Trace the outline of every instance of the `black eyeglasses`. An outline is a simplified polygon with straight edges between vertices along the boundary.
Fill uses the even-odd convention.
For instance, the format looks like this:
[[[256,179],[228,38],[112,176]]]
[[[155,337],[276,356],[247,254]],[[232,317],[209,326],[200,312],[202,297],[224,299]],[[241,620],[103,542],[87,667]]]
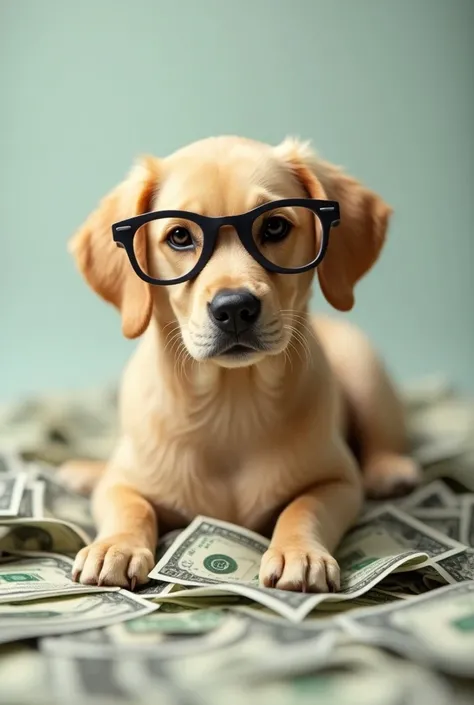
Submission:
[[[182,210],[168,210],[146,213],[112,224],[113,238],[117,245],[125,249],[135,273],[145,281],[154,285],[169,285],[181,283],[196,277],[206,265],[215,249],[221,227],[228,226],[234,228],[245,250],[268,271],[283,274],[296,274],[305,272],[318,266],[326,253],[331,228],[339,224],[340,215],[338,201],[297,198],[269,202],[246,213],[232,216],[210,217]],[[299,228],[308,227],[309,218],[315,218],[320,222],[318,237],[304,237]],[[145,255],[146,248],[145,229],[153,228],[151,236],[155,235],[159,244],[157,248],[149,248],[148,256]]]

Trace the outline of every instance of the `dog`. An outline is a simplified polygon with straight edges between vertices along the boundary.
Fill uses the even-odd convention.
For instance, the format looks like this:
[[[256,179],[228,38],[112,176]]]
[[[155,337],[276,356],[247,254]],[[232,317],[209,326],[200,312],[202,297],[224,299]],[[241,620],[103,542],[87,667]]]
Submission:
[[[124,337],[141,339],[124,372],[120,396],[120,436],[108,463],[71,462],[60,471],[65,482],[92,490],[92,510],[99,531],[94,542],[77,553],[72,576],[81,583],[130,587],[146,583],[154,562],[158,533],[185,526],[198,514],[229,521],[271,537],[269,547],[261,560],[260,584],[286,590],[323,592],[340,590],[340,571],[333,552],[360,514],[364,496],[383,498],[408,492],[419,482],[419,468],[409,456],[402,406],[385,367],[361,331],[338,318],[310,316],[309,305],[313,280],[317,278],[324,297],[337,311],[348,311],[354,306],[354,287],[376,262],[384,244],[392,210],[382,199],[340,168],[320,159],[308,143],[289,137],[276,147],[240,137],[223,136],[200,140],[162,159],[146,156],[138,160],[122,183],[107,195],[71,240],[70,248],[80,272],[93,290],[120,312]],[[123,234],[154,214],[165,214],[140,226],[131,245]],[[205,266],[185,281],[182,274],[194,269],[205,248]],[[286,199],[301,205],[273,210],[273,205]],[[192,214],[189,219],[170,215],[177,210]],[[302,267],[322,254],[317,266]],[[321,210],[316,213],[301,206],[303,202]],[[173,285],[154,285],[165,278]]]

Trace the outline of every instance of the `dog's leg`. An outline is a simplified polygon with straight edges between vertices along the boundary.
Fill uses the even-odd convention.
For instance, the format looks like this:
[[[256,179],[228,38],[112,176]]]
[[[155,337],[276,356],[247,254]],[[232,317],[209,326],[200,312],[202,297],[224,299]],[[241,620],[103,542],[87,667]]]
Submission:
[[[85,584],[92,584],[127,587],[133,590],[136,584],[146,584],[148,574],[153,566],[157,540],[157,518],[152,505],[131,486],[109,483],[100,483],[93,494],[93,512],[99,527],[99,532],[95,541],[77,554],[73,569],[73,578]]]
[[[90,495],[97,484],[106,467],[106,461],[85,460],[71,460],[64,463],[58,468],[57,475],[59,482],[73,491],[85,495]]]
[[[344,380],[345,390],[350,400],[350,410],[359,447],[364,486],[366,494],[369,498],[380,499],[405,495],[414,489],[421,482],[421,471],[416,461],[409,456],[408,442],[404,411],[402,404],[384,367],[367,341],[361,335],[355,337],[351,353],[352,360]]]
[[[384,366],[370,343],[362,332],[350,324],[324,319],[315,319],[315,328],[343,390],[343,395],[347,403],[351,427],[356,437],[366,494],[372,498],[383,498],[405,494],[413,489],[420,482],[421,474],[417,464],[409,455],[403,407]]]
[[[295,499],[283,510],[276,524],[269,548],[262,558],[260,573],[260,583],[265,586],[297,591],[330,592],[338,591],[340,587],[340,572],[338,564],[332,555],[344,534],[356,520],[362,505],[362,489],[355,465],[348,451],[343,449],[338,458],[342,472],[330,474],[340,478],[322,482]],[[346,471],[349,462],[351,473]]]

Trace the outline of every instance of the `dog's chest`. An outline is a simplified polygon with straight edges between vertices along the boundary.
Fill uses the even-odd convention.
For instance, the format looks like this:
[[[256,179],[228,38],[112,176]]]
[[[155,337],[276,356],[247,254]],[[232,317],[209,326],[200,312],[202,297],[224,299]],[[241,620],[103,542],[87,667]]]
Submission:
[[[209,516],[241,525],[254,530],[266,533],[281,508],[306,485],[311,470],[308,464],[308,449],[296,438],[291,441],[282,430],[278,433],[252,434],[247,426],[229,431],[228,420],[222,419],[197,437],[193,434],[184,434],[162,443],[155,451],[154,462],[155,471],[146,486],[147,495],[152,499],[162,523],[168,528],[183,526],[198,514]]]
[[[143,423],[134,426],[136,461],[142,470],[134,481],[156,507],[161,524],[168,528],[183,526],[198,514],[205,515],[232,522],[259,531],[264,531],[277,513],[311,481],[318,440],[314,432],[315,417],[308,405],[290,409],[279,394],[259,388],[249,389],[243,383],[241,388],[221,387],[217,393],[187,399],[186,407],[179,405],[172,410],[156,409]]]

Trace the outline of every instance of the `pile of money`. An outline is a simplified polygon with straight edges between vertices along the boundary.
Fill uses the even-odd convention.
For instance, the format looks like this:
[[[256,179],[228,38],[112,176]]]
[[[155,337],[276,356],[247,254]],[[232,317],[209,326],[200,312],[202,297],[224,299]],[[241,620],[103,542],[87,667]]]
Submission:
[[[32,440],[25,446],[25,417],[20,417],[23,429],[2,451],[0,425],[0,703],[98,703],[158,703],[168,705],[246,705],[250,702],[275,705],[327,704],[370,705],[474,703],[474,402],[458,395],[446,384],[436,380],[405,392],[413,453],[425,467],[424,485],[407,497],[391,502],[367,503],[357,525],[346,535],[336,554],[342,573],[341,591],[336,594],[307,594],[260,587],[257,579],[261,557],[269,543],[264,537],[237,526],[208,517],[197,516],[185,530],[162,536],[148,584],[133,591],[79,585],[71,580],[73,555],[95,537],[88,500],[61,485],[45,441],[36,453]],[[111,428],[106,428],[104,448],[111,436]],[[75,427],[76,446],[81,437]],[[81,417],[93,414],[87,407]]]

